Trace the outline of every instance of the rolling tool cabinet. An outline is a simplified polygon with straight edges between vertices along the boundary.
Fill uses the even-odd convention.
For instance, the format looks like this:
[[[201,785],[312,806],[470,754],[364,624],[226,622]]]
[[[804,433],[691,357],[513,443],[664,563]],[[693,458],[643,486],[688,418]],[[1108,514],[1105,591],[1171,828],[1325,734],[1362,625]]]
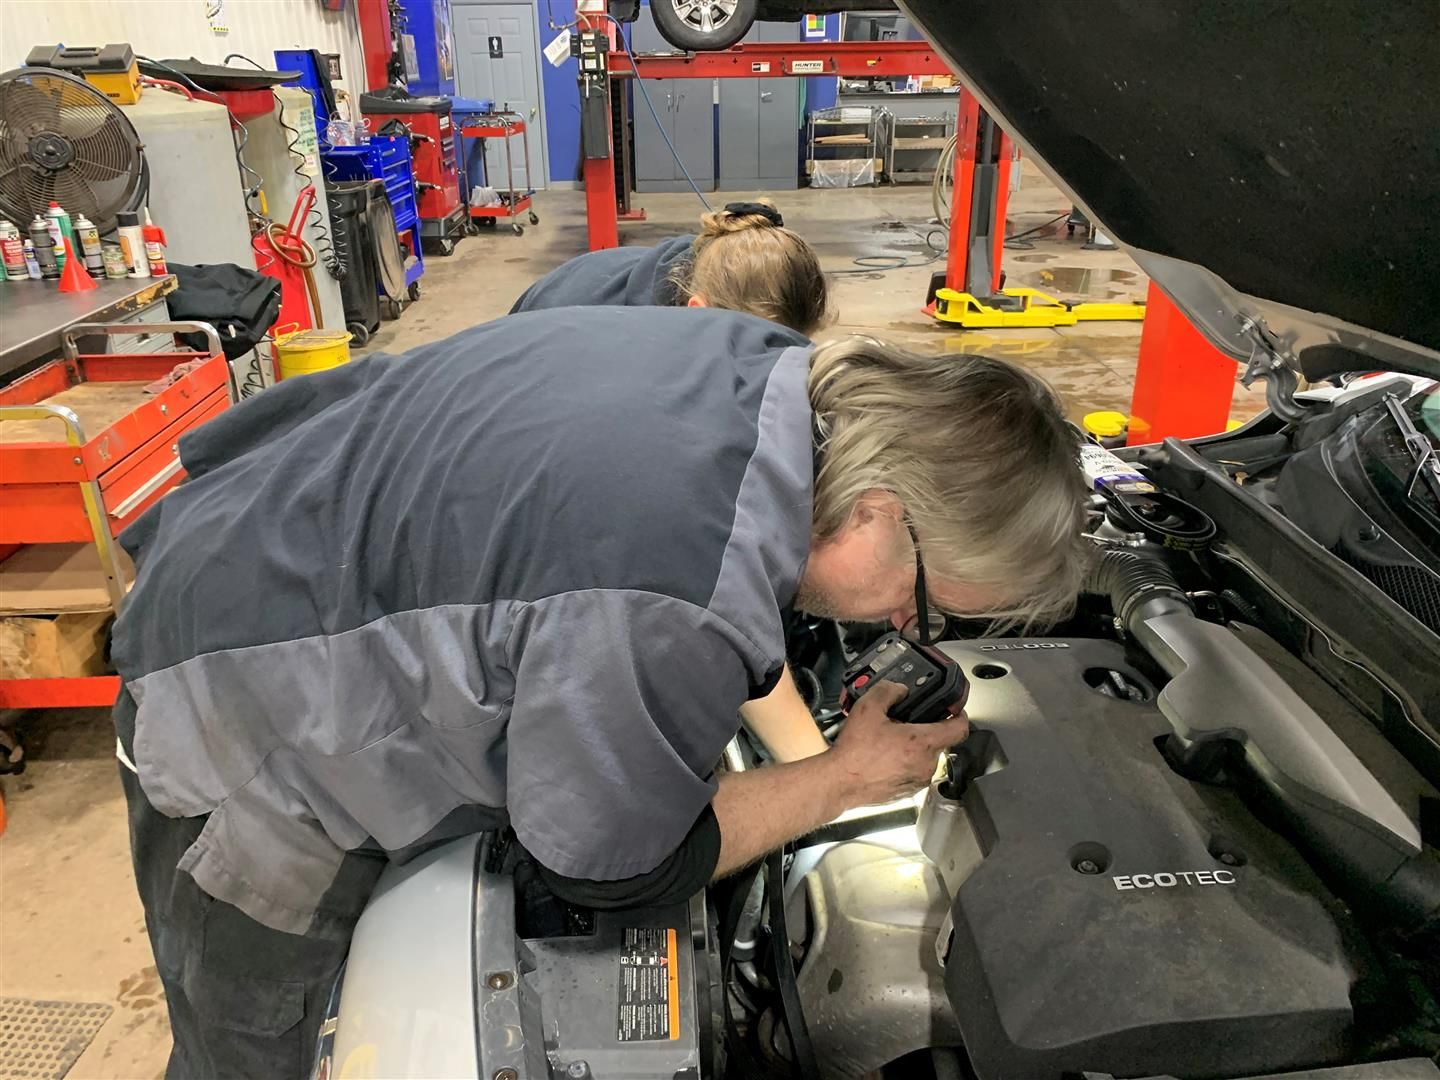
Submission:
[[[79,323],[61,333],[62,356],[0,389],[0,558],[21,560],[22,549],[37,545],[94,545],[110,611],[119,612],[126,595],[126,563],[114,538],[185,477],[177,446],[181,436],[227,408],[235,398],[233,379],[215,329],[205,323],[146,323],[146,332],[204,334],[205,348],[164,353],[81,354],[78,345],[80,338],[133,336],[134,323]],[[119,688],[118,675],[63,678],[0,678],[0,708],[112,705]],[[16,597],[7,595],[7,608],[14,610]]]

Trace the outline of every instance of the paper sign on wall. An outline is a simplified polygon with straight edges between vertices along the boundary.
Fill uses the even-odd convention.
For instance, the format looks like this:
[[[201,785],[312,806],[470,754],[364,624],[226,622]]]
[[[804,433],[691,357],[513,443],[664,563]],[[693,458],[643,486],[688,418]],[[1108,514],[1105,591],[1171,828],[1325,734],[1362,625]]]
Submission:
[[[228,34],[229,30],[228,21],[226,13],[226,0],[201,0],[205,5],[207,21],[212,33],[219,35]]]
[[[570,33],[566,30],[562,30],[544,47],[544,54],[549,63],[553,66],[558,67],[570,57]]]
[[[805,15],[804,20],[804,38],[809,39],[824,39],[826,31],[826,15]]]

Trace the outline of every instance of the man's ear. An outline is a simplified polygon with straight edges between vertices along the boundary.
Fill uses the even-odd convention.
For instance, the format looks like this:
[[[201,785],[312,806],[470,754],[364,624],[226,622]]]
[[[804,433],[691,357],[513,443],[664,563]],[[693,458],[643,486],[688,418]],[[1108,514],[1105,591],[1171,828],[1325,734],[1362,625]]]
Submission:
[[[904,505],[893,492],[878,488],[871,488],[862,493],[852,509],[849,524],[853,526],[867,525],[881,517],[897,523],[904,519]]]
[[[703,295],[697,293],[689,297],[686,307],[707,307],[708,305]]]

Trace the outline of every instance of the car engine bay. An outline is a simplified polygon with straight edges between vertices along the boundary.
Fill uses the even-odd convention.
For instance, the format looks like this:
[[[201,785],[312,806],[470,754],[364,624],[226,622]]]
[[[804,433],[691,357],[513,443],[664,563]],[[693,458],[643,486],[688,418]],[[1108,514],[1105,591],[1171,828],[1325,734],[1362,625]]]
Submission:
[[[1434,601],[1440,563],[1440,498],[1397,410],[1435,446],[1440,389],[1381,379],[1316,399],[1297,423],[1267,415],[1254,430],[1187,444],[1174,441],[1127,456],[1156,491],[1125,506],[1097,495],[1090,529],[1102,552],[1075,617],[1043,637],[970,638],[954,625],[940,647],[969,674],[971,734],[921,801],[917,823],[796,854],[789,876],[791,937],[805,948],[797,981],[820,1076],[924,1075],[915,1055],[938,1077],[1237,1077],[1376,1062],[1375,1076],[1394,1076],[1406,1054],[1433,1061],[1440,1048],[1440,863],[1436,852],[1440,646]],[[1330,561],[1338,590],[1320,597],[1292,588],[1271,541],[1248,549],[1242,537],[1282,529],[1290,557]],[[818,642],[827,628],[811,622],[791,662],[812,689],[821,723],[836,664]],[[757,1030],[787,1067],[793,1055],[784,1025],[761,1016]],[[853,627],[835,630],[847,655],[866,644]],[[1355,625],[1374,607],[1388,629]],[[951,1061],[934,1048],[964,1046]]]
[[[1440,436],[1440,387],[1402,376],[1318,389],[1290,419],[1271,413],[1228,435],[1118,452],[1092,498],[1093,570],[1074,614],[1062,625],[1010,635],[950,618],[937,646],[968,678],[970,733],[917,798],[847,816],[681,905],[611,912],[580,910],[546,894],[532,875],[503,873],[491,840],[442,856],[473,877],[475,1051],[483,1077],[778,1078],[1037,1080],[1440,1077],[1440,643],[1431,608],[1440,560],[1440,495],[1424,472]],[[844,671],[890,628],[794,617],[788,659],[798,687],[827,738],[841,729]],[[362,919],[345,984],[379,982],[387,968],[364,971],[372,931]],[[765,751],[743,731],[726,753],[724,769],[761,767]],[[430,867],[382,899],[401,910]]]

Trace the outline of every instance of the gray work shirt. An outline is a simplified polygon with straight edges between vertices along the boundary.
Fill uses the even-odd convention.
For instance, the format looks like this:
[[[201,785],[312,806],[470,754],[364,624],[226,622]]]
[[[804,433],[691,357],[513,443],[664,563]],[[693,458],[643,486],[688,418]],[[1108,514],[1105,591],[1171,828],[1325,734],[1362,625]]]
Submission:
[[[545,865],[567,876],[615,881],[651,870],[677,848],[713,794],[712,767],[737,726],[736,709],[784,663],[781,609],[794,598],[811,526],[812,439],[807,390],[809,343],[792,331],[752,316],[720,310],[589,308],[510,316],[398,357],[376,356],[282,384],[216,418],[180,443],[189,478],[121,538],[138,560],[138,579],[114,632],[114,659],[135,702],[134,760],[147,798],[168,816],[210,816],[181,865],[206,891],[278,930],[306,932],[348,849],[403,850],[461,806],[504,808],[521,842]]]
[[[640,246],[619,247],[586,253],[568,261],[530,286],[512,306],[511,313],[567,306],[611,305],[626,306],[675,306],[683,303],[684,298],[674,285],[673,276],[693,262],[695,236],[669,238],[652,247]]]

